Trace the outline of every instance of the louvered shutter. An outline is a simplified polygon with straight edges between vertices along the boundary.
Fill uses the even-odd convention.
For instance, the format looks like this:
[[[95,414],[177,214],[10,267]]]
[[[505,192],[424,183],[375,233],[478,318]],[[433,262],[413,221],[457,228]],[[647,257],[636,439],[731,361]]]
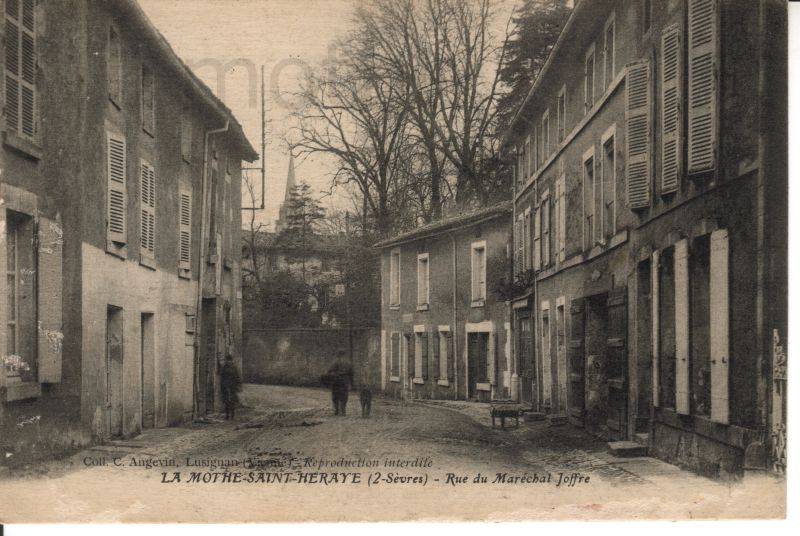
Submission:
[[[542,203],[541,209],[542,215],[542,236],[543,236],[541,248],[542,248],[542,268],[546,268],[550,263],[550,244],[551,240],[550,219],[550,200],[548,196]]]
[[[717,422],[728,424],[729,420],[729,362],[730,358],[729,349],[729,242],[728,231],[723,229],[712,232],[710,250],[710,289],[709,287],[711,316],[710,335],[711,374],[711,419]]]
[[[150,257],[154,257],[155,245],[155,198],[156,180],[155,171],[152,165],[142,160],[141,171],[141,228],[140,236],[141,250],[142,254]]]
[[[559,204],[557,217],[559,221],[558,229],[559,237],[558,241],[559,245],[559,260],[562,261],[565,259],[566,245],[566,197],[565,193],[566,187],[566,177],[562,175],[559,181]]]
[[[37,98],[35,84],[36,78],[37,58],[36,47],[35,0],[8,0],[6,4],[5,31],[5,49],[6,123],[7,129],[31,139],[36,136],[36,112]]]
[[[682,51],[680,29],[677,24],[665,29],[662,35],[662,66],[661,70],[662,78],[661,84],[662,114],[662,147],[661,194],[674,192],[678,189],[681,169],[681,160],[682,100]]]
[[[496,352],[497,340],[495,332],[492,331],[487,334],[487,354],[486,358],[487,370],[487,382],[491,385],[496,385]]]
[[[121,244],[126,243],[126,210],[127,206],[126,191],[126,143],[124,137],[113,134],[107,132],[107,178],[108,186],[107,209],[107,234],[109,240]]]
[[[541,267],[541,242],[542,220],[542,212],[541,207],[535,211],[534,218],[533,265],[533,270],[539,270]]]
[[[180,190],[179,196],[179,268],[186,270],[191,269],[191,247],[192,225],[192,194],[190,190]]]
[[[651,371],[652,385],[652,403],[654,407],[660,407],[660,379],[659,375],[660,359],[659,305],[660,307],[659,298],[660,293],[659,278],[660,254],[658,250],[652,253],[651,268],[651,286],[650,290],[651,300],[651,349],[652,367]]]
[[[425,333],[420,334],[421,356],[421,376],[423,380],[427,381],[429,376],[429,346],[428,335],[429,334]]]
[[[689,67],[688,115],[688,173],[693,174],[713,170],[716,165],[718,88],[718,9],[716,0],[689,0],[689,17],[688,55]]]
[[[40,383],[57,383],[61,381],[63,332],[62,331],[62,310],[63,288],[62,270],[63,232],[57,221],[40,216],[38,224],[37,308],[38,338],[38,379]]]
[[[629,65],[626,77],[626,139],[627,153],[626,157],[627,183],[627,196],[629,208],[634,209],[644,208],[650,205],[650,107],[650,61],[644,60]]]
[[[676,409],[677,413],[689,415],[690,411],[689,380],[690,366],[689,290],[688,242],[685,238],[675,244],[674,252],[675,304],[675,355]]]

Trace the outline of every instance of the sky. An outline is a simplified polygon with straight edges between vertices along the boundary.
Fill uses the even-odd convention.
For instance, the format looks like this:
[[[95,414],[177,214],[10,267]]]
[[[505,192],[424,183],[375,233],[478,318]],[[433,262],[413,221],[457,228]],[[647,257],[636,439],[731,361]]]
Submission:
[[[257,214],[259,221],[271,226],[284,199],[289,153],[284,137],[287,132],[287,118],[291,110],[291,100],[287,95],[297,88],[297,81],[304,69],[313,68],[330,54],[329,47],[336,37],[347,30],[357,0],[139,0],[141,7],[177,53],[194,71],[229,107],[242,125],[246,135],[256,149],[261,150],[260,67],[265,65],[266,105],[268,119],[266,161],[266,210]],[[323,156],[296,162],[296,180],[307,182],[329,208],[345,209],[351,206],[348,196],[340,191],[328,196],[332,163]],[[260,177],[257,172],[250,172],[258,185],[256,204],[260,203]],[[242,205],[248,205],[250,200],[245,197]],[[511,4],[514,0],[498,0]]]

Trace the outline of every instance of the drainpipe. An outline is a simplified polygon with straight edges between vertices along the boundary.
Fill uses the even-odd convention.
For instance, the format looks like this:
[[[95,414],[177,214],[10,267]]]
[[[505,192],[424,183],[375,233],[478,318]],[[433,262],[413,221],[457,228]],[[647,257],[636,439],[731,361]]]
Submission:
[[[510,398],[514,401],[521,402],[519,376],[519,350],[515,344],[515,327],[514,310],[513,306],[514,300],[512,295],[508,307],[509,326],[508,335],[510,337],[509,346],[512,355],[511,364],[509,392]],[[512,223],[511,227],[512,231],[511,253],[510,257],[511,261],[510,280],[512,288],[514,284],[515,272],[516,238],[515,234],[516,230],[517,213],[516,208],[517,185],[516,174],[512,178]],[[514,157],[514,161],[517,161],[515,149]]]
[[[226,118],[224,128],[205,131],[203,154],[203,170],[201,190],[202,203],[200,217],[200,242],[199,253],[198,284],[196,298],[194,347],[195,351],[194,374],[195,382],[193,412],[195,420],[199,417],[198,412],[199,390],[202,384],[199,374],[199,361],[201,357],[202,307],[203,285],[206,261],[206,246],[207,236],[206,227],[207,221],[206,212],[209,205],[208,201],[209,159],[209,140],[211,135],[227,132],[231,122]]]
[[[454,399],[458,399],[458,387],[459,383],[458,366],[459,359],[458,342],[457,289],[457,259],[455,234],[451,232],[452,250],[452,262],[453,276],[452,295],[453,319],[452,334],[454,378]]]

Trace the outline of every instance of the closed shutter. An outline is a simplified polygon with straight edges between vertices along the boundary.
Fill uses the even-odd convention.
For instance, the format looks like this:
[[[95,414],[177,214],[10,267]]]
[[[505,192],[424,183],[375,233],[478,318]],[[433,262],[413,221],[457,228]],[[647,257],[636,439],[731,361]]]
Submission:
[[[35,0],[9,1],[5,2],[5,76],[6,98],[5,108],[7,129],[30,139],[36,136],[36,113],[37,97],[35,88],[37,64],[35,12]]]
[[[438,381],[440,377],[441,365],[441,345],[442,335],[437,331],[433,333],[433,340],[432,345],[434,357],[433,362],[434,381]]]
[[[550,200],[548,196],[543,202],[541,207],[542,213],[542,261],[542,268],[546,268],[550,263],[551,234],[550,229]]]
[[[661,84],[662,114],[662,157],[661,194],[671,193],[678,189],[681,168],[682,92],[681,84],[682,72],[682,51],[680,29],[677,24],[665,29],[662,35],[662,80]]]
[[[41,216],[38,223],[38,265],[37,282],[38,334],[38,379],[40,383],[57,383],[61,381],[63,332],[62,331],[62,310],[63,288],[62,267],[63,235],[61,226],[55,221]]]
[[[558,227],[559,261],[565,261],[566,242],[566,198],[565,193],[566,179],[564,175],[562,175],[558,182],[559,187],[558,192],[559,204],[557,217],[559,222]]]
[[[629,208],[633,209],[646,208],[650,203],[650,101],[650,61],[644,60],[629,65],[626,80],[626,144],[627,196]]]
[[[391,333],[390,352],[390,375],[393,377],[400,377],[400,335],[396,332]]]
[[[534,229],[533,252],[533,269],[537,270],[541,269],[541,243],[542,221],[542,212],[541,207],[535,211],[534,218]]]
[[[675,300],[675,341],[676,369],[675,373],[676,391],[676,411],[680,414],[690,414],[689,377],[690,366],[689,359],[690,346],[689,331],[689,291],[688,242],[685,238],[675,243],[674,256]]]
[[[487,382],[491,385],[496,385],[496,333],[493,331],[488,333],[486,362],[487,364]]]
[[[416,372],[415,345],[416,347],[415,334],[410,335],[405,337],[406,349],[407,353],[406,370],[406,376],[414,376]]]
[[[121,244],[126,243],[126,215],[127,211],[126,178],[127,167],[126,156],[126,143],[124,137],[113,134],[107,132],[107,179],[108,185],[107,212],[107,234],[109,240]]]
[[[729,243],[728,230],[715,230],[711,235],[710,260],[710,305],[711,315],[710,338],[711,372],[711,417],[713,421],[727,424],[729,420],[729,362],[730,358],[729,349]]]
[[[427,381],[429,374],[429,347],[428,334],[423,332],[420,336],[421,356],[421,376],[423,380]]]
[[[192,192],[189,190],[181,190],[179,194],[180,198],[179,203],[179,268],[186,270],[191,269],[191,254],[192,232]]]
[[[688,172],[692,174],[714,170],[716,163],[718,87],[718,9],[716,0],[689,0],[689,14],[688,57],[689,65],[688,116]]]
[[[659,377],[660,357],[659,348],[660,342],[659,319],[659,270],[660,254],[658,250],[652,253],[651,268],[651,317],[652,321],[651,342],[652,364],[652,403],[654,407],[660,407],[659,389],[660,381]]]
[[[148,163],[142,160],[141,167],[140,195],[141,205],[140,238],[141,254],[150,257],[154,257],[155,245],[155,198],[156,178],[154,168]]]
[[[531,256],[531,244],[530,240],[531,236],[531,215],[530,210],[526,210],[521,224],[522,236],[520,245],[522,250],[523,262],[523,271],[531,269],[532,265]]]

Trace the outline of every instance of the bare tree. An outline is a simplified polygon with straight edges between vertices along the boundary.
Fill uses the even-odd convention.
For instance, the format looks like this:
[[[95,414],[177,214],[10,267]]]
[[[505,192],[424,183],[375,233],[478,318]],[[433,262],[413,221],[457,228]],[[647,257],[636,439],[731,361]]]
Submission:
[[[246,227],[243,228],[242,236],[245,258],[250,261],[241,263],[245,284],[254,283],[257,287],[261,282],[261,275],[266,266],[265,235],[265,225],[256,218],[256,209],[248,210],[249,215]],[[245,193],[250,202],[249,207],[257,207],[257,196],[252,178],[243,172],[243,180],[245,188]]]

